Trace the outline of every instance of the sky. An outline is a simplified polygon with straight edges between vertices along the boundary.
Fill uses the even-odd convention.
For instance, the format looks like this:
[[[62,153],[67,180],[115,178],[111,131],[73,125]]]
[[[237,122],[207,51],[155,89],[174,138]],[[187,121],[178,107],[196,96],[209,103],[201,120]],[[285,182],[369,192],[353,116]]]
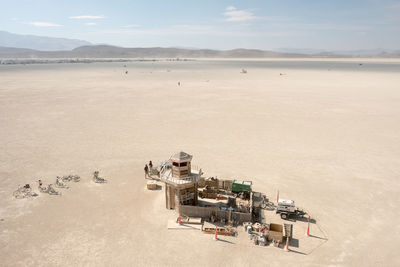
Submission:
[[[286,48],[295,49],[346,50],[375,49],[400,49],[400,0],[239,0],[235,1],[231,0],[129,0],[89,0],[0,0],[0,30],[14,33],[80,39],[97,44],[107,44],[128,47],[174,47],[219,49],[252,48],[269,50]]]

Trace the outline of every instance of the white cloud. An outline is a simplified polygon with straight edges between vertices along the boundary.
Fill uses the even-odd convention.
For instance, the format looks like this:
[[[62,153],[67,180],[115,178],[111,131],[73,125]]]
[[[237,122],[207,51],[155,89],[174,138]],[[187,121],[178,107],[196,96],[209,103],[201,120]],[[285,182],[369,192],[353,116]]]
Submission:
[[[97,16],[89,15],[82,15],[80,16],[70,16],[69,19],[102,19],[106,17],[102,15]]]
[[[225,21],[236,22],[250,21],[258,18],[251,12],[247,10],[238,10],[236,7],[232,6],[228,6],[223,14],[226,18],[225,17]]]
[[[98,24],[93,22],[87,22],[89,23],[85,23],[85,25],[90,26],[94,26]]]
[[[50,22],[41,22],[35,21],[37,22],[27,22],[26,24],[32,25],[38,27],[58,27],[62,26],[62,25]]]
[[[123,26],[125,28],[136,28],[141,26],[137,24],[132,24]]]

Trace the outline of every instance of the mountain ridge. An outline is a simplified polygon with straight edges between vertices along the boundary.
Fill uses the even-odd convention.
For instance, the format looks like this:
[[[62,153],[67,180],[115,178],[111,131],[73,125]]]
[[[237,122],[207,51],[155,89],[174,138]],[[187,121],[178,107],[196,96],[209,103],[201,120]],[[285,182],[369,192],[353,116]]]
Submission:
[[[106,58],[193,58],[302,58],[325,57],[329,58],[342,57],[350,58],[359,56],[340,55],[327,52],[312,54],[290,53],[279,52],[255,49],[248,49],[240,48],[228,50],[198,49],[169,48],[157,47],[143,47],[129,48],[107,45],[92,45],[77,47],[71,50],[49,51],[42,51],[24,48],[6,47],[0,46],[0,58],[6,59],[15,58]],[[373,56],[383,58],[400,58],[400,51],[388,53],[381,53]]]
[[[32,35],[28,35],[16,34],[5,31],[0,31],[0,46],[7,47],[21,48],[38,50],[39,51],[48,51],[69,50],[73,49],[77,47],[87,45],[91,45],[91,43],[87,41],[75,39],[63,38],[42,36]]]
[[[99,44],[95,45],[89,42],[82,40],[31,35],[25,35],[12,33],[0,30],[0,57],[7,58],[21,58],[25,57],[30,58],[71,58],[76,57],[81,58],[85,57],[92,58],[98,57],[103,58],[141,58],[145,57],[170,58],[172,57],[203,58],[274,58],[281,57],[285,58],[308,57],[381,57],[388,58],[392,57],[396,58],[400,57],[400,50],[386,50],[381,48],[377,49],[343,50],[332,51],[321,49],[313,49],[279,48],[271,50],[251,49],[239,48],[228,50],[224,50],[181,47],[138,47],[130,48],[104,44]]]

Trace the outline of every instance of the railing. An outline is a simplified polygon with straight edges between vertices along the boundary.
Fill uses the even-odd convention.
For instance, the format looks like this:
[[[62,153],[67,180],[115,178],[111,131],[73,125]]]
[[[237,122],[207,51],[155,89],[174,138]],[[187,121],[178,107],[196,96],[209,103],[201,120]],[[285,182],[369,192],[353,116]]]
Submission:
[[[202,169],[197,165],[191,165],[191,169],[197,171],[198,171]]]
[[[162,180],[172,182],[176,184],[183,184],[197,181],[199,176],[198,175],[194,175],[186,178],[175,178],[171,176],[165,176],[165,174],[162,178]]]
[[[192,172],[190,176],[188,177],[182,178],[178,178],[172,177],[172,171],[173,173],[172,167],[167,160],[160,168],[160,180],[164,181],[165,182],[171,182],[177,184],[183,184],[198,181],[202,173],[202,170],[196,165],[192,165],[191,168]]]
[[[170,169],[169,171],[165,171],[163,175],[161,176],[160,177],[161,180],[167,182],[172,182],[176,184],[183,184],[198,181],[198,178],[201,177],[197,174],[192,175],[188,177],[182,178],[176,178],[171,176],[172,171]]]

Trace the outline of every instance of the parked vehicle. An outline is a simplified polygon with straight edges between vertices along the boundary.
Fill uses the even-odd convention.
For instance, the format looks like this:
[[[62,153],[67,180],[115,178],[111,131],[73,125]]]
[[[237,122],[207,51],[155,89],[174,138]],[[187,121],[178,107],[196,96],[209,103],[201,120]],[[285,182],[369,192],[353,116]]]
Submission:
[[[304,211],[297,208],[295,206],[294,200],[291,200],[279,199],[278,202],[276,213],[280,215],[282,219],[288,219],[291,217],[302,217],[306,214]]]

